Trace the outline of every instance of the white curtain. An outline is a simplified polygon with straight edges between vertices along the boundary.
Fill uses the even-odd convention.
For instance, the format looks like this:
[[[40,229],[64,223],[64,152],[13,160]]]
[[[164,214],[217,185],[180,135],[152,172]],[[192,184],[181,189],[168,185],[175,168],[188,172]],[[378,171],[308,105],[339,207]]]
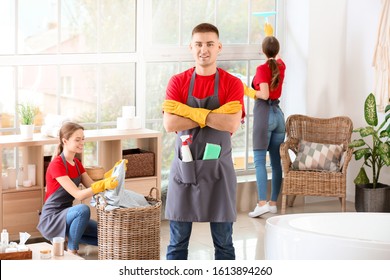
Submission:
[[[390,104],[389,100],[390,98],[390,86],[389,88],[390,80],[390,0],[382,0],[382,6],[380,19],[378,28],[376,45],[374,55],[373,61],[373,65],[375,70],[374,87],[374,92],[376,99],[379,111],[384,111],[386,105]]]

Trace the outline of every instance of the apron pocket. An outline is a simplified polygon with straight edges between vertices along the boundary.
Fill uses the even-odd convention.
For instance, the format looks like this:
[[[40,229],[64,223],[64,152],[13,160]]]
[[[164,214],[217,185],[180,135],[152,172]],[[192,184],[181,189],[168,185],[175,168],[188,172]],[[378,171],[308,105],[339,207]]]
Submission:
[[[175,180],[180,183],[188,184],[192,184],[196,185],[201,183],[212,184],[217,180],[221,178],[225,174],[221,174],[221,159],[209,160],[196,160],[189,162],[184,162],[179,159],[177,159],[176,163],[178,168],[178,172],[175,176]]]
[[[187,162],[182,162],[181,160],[177,160],[178,167],[179,171],[176,176],[175,179],[180,182],[182,183],[189,184],[196,184],[196,178],[195,165],[195,161]]]
[[[220,159],[216,159],[212,160],[196,160],[196,166],[195,166],[198,184],[203,183],[208,184],[212,184],[216,182],[216,180],[220,179],[223,174],[219,174],[221,173],[221,163]]]

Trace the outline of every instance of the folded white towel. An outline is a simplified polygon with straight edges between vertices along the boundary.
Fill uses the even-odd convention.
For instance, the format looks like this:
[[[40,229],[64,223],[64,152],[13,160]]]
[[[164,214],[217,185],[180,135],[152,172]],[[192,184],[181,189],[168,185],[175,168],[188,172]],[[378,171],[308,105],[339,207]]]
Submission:
[[[67,117],[62,115],[48,114],[47,114],[45,118],[45,124],[41,126],[41,134],[50,137],[55,137],[55,138],[59,136],[59,132],[61,128],[61,126],[66,122],[71,120]]]

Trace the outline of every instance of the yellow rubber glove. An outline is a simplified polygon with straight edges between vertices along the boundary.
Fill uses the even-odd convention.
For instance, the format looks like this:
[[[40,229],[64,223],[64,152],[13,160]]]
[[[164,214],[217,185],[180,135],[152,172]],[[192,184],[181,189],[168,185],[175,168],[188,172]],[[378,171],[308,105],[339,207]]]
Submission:
[[[238,101],[231,101],[212,111],[212,113],[229,114],[233,114],[238,112],[242,110],[242,104]]]
[[[264,25],[264,28],[265,36],[273,36],[273,32],[274,32],[273,28],[271,24],[266,22]]]
[[[202,108],[194,108],[173,100],[165,100],[163,103],[162,108],[163,106],[163,111],[166,112],[181,116],[192,120],[199,124],[200,127],[202,128],[206,126],[206,119],[211,110],[206,109]]]
[[[117,161],[113,167],[108,171],[105,173],[104,174],[104,178],[107,178],[112,176],[112,173],[116,166],[118,166],[122,161],[123,160],[118,160],[120,161]],[[128,161],[129,160],[125,159],[125,172],[127,169],[127,165]]]
[[[111,177],[104,179],[91,184],[91,188],[94,194],[96,194],[102,192],[106,190],[111,190],[115,189],[118,185],[118,180],[116,180],[116,177]]]
[[[253,89],[248,87],[245,83],[243,83],[244,91],[244,95],[245,95],[253,99],[257,99],[256,94],[256,90]]]

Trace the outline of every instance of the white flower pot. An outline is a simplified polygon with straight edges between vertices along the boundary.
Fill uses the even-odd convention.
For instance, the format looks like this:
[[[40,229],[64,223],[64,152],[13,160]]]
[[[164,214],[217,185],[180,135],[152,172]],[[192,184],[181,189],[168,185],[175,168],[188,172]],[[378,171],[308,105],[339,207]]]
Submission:
[[[34,125],[20,125],[21,138],[26,140],[33,139],[34,127]]]

